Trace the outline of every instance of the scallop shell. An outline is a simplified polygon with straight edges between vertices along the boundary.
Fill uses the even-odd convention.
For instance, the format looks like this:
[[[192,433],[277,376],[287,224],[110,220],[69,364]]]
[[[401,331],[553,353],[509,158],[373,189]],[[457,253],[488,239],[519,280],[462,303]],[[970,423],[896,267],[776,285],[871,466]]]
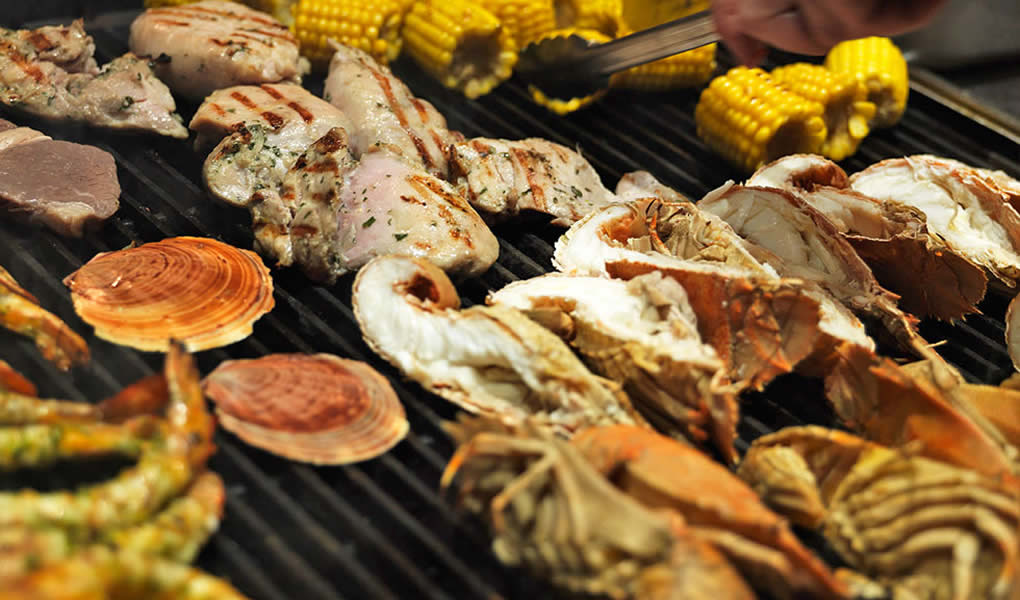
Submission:
[[[371,459],[383,454],[403,439],[409,428],[403,408],[387,379],[363,362],[343,359],[327,354],[274,354],[251,360],[235,360],[222,362],[203,382],[205,393],[216,405],[221,425],[251,445],[291,459],[317,464],[345,464]]]
[[[176,237],[123,250],[99,254],[63,281],[71,290],[74,309],[83,320],[93,326],[98,337],[119,344],[147,351],[168,351],[171,339],[179,340],[190,353],[231,344],[251,335],[253,322],[274,308],[273,285],[268,269],[256,254],[212,239],[192,237]]]

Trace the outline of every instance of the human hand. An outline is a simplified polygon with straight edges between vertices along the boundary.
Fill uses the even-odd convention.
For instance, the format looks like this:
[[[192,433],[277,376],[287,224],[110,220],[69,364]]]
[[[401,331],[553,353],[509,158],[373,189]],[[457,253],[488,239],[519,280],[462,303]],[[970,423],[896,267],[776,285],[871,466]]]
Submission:
[[[893,36],[921,27],[931,19],[946,0],[713,0],[712,7],[716,27],[723,41],[738,59],[749,66],[763,61],[769,46],[795,53],[813,55],[823,54],[841,41],[871,36]]]

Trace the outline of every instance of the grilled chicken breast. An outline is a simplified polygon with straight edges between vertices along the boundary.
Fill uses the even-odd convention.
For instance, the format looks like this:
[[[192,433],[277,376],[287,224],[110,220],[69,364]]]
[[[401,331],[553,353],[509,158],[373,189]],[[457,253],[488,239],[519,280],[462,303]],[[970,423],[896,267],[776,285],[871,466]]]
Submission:
[[[212,196],[235,206],[246,206],[256,191],[280,187],[288,170],[302,153],[334,127],[348,128],[350,122],[341,111],[295,84],[264,84],[260,86],[238,86],[213,92],[199,108],[189,126],[198,133],[197,145],[220,141],[204,162],[203,177]]]
[[[99,69],[92,55],[95,46],[79,20],[66,27],[46,27],[35,30],[0,30],[0,85],[4,91],[0,101],[15,110],[40,117],[61,121],[71,121],[115,129],[152,132],[178,138],[187,138],[187,132],[175,112],[176,106],[168,88],[155,77],[148,62],[129,53],[114,60]]]
[[[62,235],[80,237],[86,229],[97,225],[118,210],[120,189],[113,157],[108,153],[96,147],[54,140],[35,130],[0,119],[0,212],[18,219],[41,223]]]
[[[290,81],[300,83],[301,76],[308,71],[308,62],[300,57],[297,40],[287,27],[266,14],[237,3],[223,0],[207,0],[193,4],[149,9],[132,22],[129,42],[131,51],[140,56],[157,57],[164,54],[170,57],[170,61],[159,61],[155,72],[175,93],[190,99],[199,100],[215,90],[241,84],[254,84]]]
[[[281,192],[278,196],[270,190],[259,191],[252,206],[257,242],[260,251],[275,257],[281,265],[298,264],[310,278],[331,282],[344,273],[358,269],[374,257],[386,254],[398,254],[422,257],[451,273],[475,275],[487,269],[498,257],[498,242],[475,211],[445,182],[409,165],[389,152],[377,150],[362,155],[360,162],[353,158],[343,131],[339,127],[317,141],[297,162],[287,175]]]
[[[447,152],[450,144],[464,138],[458,134],[449,130],[445,119],[428,101],[415,97],[403,82],[393,76],[389,69],[380,65],[363,51],[334,43],[335,53],[330,63],[329,74],[325,82],[324,97],[349,117],[352,125],[348,130],[352,150],[357,157],[375,148],[383,148],[401,157],[412,166],[421,168],[438,177],[447,178]]]
[[[487,219],[498,220],[513,217],[525,210],[545,213],[555,217],[553,224],[569,226],[591,212],[616,201],[615,195],[603,186],[598,175],[589,163],[578,153],[558,144],[537,138],[513,141],[500,139],[477,138],[452,145],[451,152],[451,174],[466,197]]]

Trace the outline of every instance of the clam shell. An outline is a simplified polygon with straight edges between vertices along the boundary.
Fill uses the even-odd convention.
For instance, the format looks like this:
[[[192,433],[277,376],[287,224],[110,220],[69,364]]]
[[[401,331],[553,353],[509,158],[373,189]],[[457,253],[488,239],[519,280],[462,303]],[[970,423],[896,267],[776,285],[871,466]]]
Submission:
[[[206,394],[216,405],[221,425],[249,444],[290,459],[316,464],[346,464],[370,459],[383,454],[403,439],[409,428],[403,408],[387,379],[363,362],[343,359],[327,354],[272,354],[257,359],[224,361],[202,382]]]
[[[100,254],[65,279],[64,283],[70,288],[74,309],[83,320],[93,326],[98,337],[122,345],[148,351],[168,351],[171,339],[179,340],[190,353],[231,344],[251,335],[253,322],[274,308],[273,285],[268,269],[256,254],[212,239],[192,237],[177,237],[128,249]]]

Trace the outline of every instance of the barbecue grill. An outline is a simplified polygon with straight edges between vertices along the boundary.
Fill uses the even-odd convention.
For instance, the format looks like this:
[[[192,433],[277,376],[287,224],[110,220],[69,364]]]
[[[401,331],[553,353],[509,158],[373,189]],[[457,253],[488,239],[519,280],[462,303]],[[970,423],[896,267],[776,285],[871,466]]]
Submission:
[[[367,361],[389,377],[405,406],[412,429],[406,439],[386,455],[365,463],[342,467],[316,468],[283,460],[246,445],[220,430],[211,467],[224,477],[228,493],[223,524],[196,562],[202,569],[226,578],[252,599],[426,598],[442,599],[557,597],[544,583],[501,565],[492,553],[482,523],[456,512],[438,492],[438,478],[453,448],[439,424],[455,415],[453,406],[408,381],[364,345],[350,305],[350,275],[331,287],[314,285],[295,269],[274,272],[276,309],[256,323],[253,335],[241,342],[197,355],[203,374],[228,358],[250,358],[273,352],[325,352]],[[74,313],[62,279],[98,253],[178,235],[210,236],[245,249],[253,245],[248,213],[211,202],[201,184],[201,156],[182,141],[64,127],[18,118],[17,123],[32,126],[58,138],[96,145],[115,156],[122,190],[120,211],[99,231],[81,240],[66,239],[42,230],[0,223],[0,262],[30,291],[81,334],[92,331]],[[524,86],[513,80],[479,101],[470,101],[441,87],[404,60],[393,68],[415,93],[430,100],[464,135],[517,138],[539,136],[582,150],[610,187],[625,172],[644,168],[689,197],[698,198],[728,179],[741,179],[696,137],[693,115],[697,91],[662,94],[613,93],[592,108],[565,118],[554,117],[530,102]],[[844,167],[853,172],[881,159],[917,153],[933,153],[1020,176],[1020,146],[915,88],[901,124],[872,134]],[[38,384],[43,396],[96,401],[161,368],[164,356],[122,348],[86,335],[94,355],[91,364],[67,374],[58,372],[25,340],[0,332],[0,355]],[[971,380],[996,384],[1013,370],[1003,343],[1006,296],[993,292],[964,324],[924,323],[921,331],[929,341],[947,340],[938,350]],[[744,402],[738,447],[742,451],[752,439],[783,426],[807,423],[834,424],[819,382],[789,374]],[[465,305],[483,302],[486,293],[513,281],[551,271],[552,244],[563,230],[538,223],[497,227],[501,253],[498,263],[481,277],[459,283]],[[102,63],[127,51],[128,26],[137,12],[107,13],[85,25],[97,43],[97,57]],[[24,472],[0,477],[0,489],[17,489],[28,481]],[[32,476],[32,485],[55,485],[51,477]],[[809,543],[831,561],[836,560],[807,533]],[[308,87],[319,94],[322,81],[312,79]],[[186,120],[196,107],[180,106]]]

